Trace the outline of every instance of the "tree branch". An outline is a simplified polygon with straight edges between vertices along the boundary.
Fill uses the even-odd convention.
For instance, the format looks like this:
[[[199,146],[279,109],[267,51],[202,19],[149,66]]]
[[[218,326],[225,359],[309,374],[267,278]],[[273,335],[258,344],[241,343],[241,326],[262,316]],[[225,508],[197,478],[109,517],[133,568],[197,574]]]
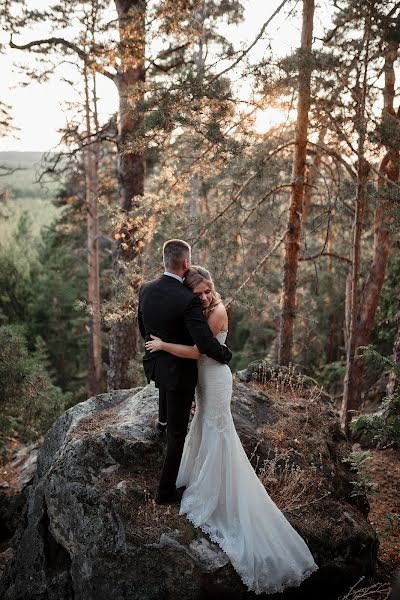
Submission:
[[[244,50],[242,52],[238,58],[229,66],[219,73],[214,76],[209,82],[210,85],[216,80],[227,72],[235,67],[251,50],[261,38],[264,33],[266,28],[270,24],[273,19],[281,10],[288,0],[283,0],[279,6],[269,18],[263,25],[259,33],[254,40],[250,46]]]
[[[91,59],[89,55],[77,45],[63,38],[55,37],[37,40],[34,40],[25,44],[20,45],[13,42],[11,34],[9,44],[12,49],[29,50],[47,45],[52,46],[60,45],[73,51],[83,60],[85,64],[89,64],[96,71],[114,81],[115,81],[115,76],[110,72],[106,70]]]
[[[290,183],[288,184],[282,184],[277,186],[264,195],[256,204],[256,205],[249,209],[249,213],[245,218],[240,225],[240,230],[250,218],[254,212],[258,209],[261,204],[265,201],[273,194],[278,192],[283,189],[291,188],[292,184]]]
[[[229,300],[225,304],[226,308],[232,304],[241,291],[247,284],[260,268],[264,265],[267,260],[280,245],[284,241],[285,237],[288,232],[286,229],[282,235],[274,245],[263,258],[260,262],[251,273],[240,286]]]
[[[336,151],[331,149],[324,144],[320,143],[314,143],[308,139],[308,143],[317,148],[321,149],[324,153],[329,155],[334,158],[343,165],[349,174],[352,179],[356,179],[357,175],[355,171],[353,170],[352,166],[348,164],[344,158]]]
[[[323,253],[318,253],[311,256],[299,257],[299,262],[301,261],[305,261],[314,260],[322,256],[326,256],[338,259],[339,260],[343,261],[349,264],[352,264],[352,261],[348,258],[334,253],[328,252],[321,252]]]

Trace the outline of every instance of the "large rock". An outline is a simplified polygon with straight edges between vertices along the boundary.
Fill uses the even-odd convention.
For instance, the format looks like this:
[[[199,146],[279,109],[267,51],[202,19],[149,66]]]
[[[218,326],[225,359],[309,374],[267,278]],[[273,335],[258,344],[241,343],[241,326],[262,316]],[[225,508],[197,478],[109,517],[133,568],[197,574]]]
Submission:
[[[36,471],[36,465],[38,452],[42,439],[36,442],[25,446],[21,446],[15,453],[11,461],[0,469],[0,578],[13,556],[13,552],[9,545],[10,539],[12,538],[24,512],[27,499],[29,493],[28,489],[34,478]]]
[[[250,598],[226,555],[199,530],[178,514],[179,506],[156,506],[153,499],[164,451],[163,444],[154,437],[150,419],[157,409],[157,392],[151,385],[143,389],[118,391],[97,396],[75,406],[64,413],[47,433],[38,456],[36,476],[31,486],[24,516],[8,550],[10,560],[0,584],[0,596],[6,600],[140,600],[222,598]],[[234,385],[232,410],[237,429],[249,458],[271,496],[308,544],[320,569],[301,585],[276,596],[281,600],[292,598],[337,598],[338,593],[363,575],[373,574],[377,552],[377,538],[367,520],[368,504],[364,495],[353,496],[355,475],[344,461],[351,449],[343,435],[328,397],[319,394],[312,381],[299,380],[290,373],[268,375],[253,365],[246,371],[241,372]]]

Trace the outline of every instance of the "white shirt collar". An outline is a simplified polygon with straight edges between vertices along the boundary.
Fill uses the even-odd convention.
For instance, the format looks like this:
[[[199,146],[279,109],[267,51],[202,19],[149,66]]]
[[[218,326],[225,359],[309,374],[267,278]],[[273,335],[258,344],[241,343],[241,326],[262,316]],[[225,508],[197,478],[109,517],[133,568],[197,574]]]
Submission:
[[[165,275],[172,277],[176,279],[182,283],[183,283],[183,278],[176,274],[165,271],[164,274]]]

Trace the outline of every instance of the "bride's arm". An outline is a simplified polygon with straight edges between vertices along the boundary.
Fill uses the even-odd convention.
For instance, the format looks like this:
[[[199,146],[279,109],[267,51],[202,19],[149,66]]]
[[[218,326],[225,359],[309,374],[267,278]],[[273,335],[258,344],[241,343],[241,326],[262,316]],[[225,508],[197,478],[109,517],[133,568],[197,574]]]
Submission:
[[[165,342],[159,338],[155,336],[151,335],[152,340],[145,343],[145,348],[151,352],[153,352],[162,350],[178,357],[195,359],[199,359],[203,356],[198,350],[196,345],[192,346],[171,343]]]
[[[172,354],[178,357],[196,359],[202,358],[203,355],[200,353],[196,345],[190,346],[165,342],[161,339],[151,334],[152,340],[145,343],[146,349],[151,352],[162,351]],[[220,302],[211,313],[208,319],[208,324],[215,338],[217,334],[227,322],[227,314],[224,305]]]

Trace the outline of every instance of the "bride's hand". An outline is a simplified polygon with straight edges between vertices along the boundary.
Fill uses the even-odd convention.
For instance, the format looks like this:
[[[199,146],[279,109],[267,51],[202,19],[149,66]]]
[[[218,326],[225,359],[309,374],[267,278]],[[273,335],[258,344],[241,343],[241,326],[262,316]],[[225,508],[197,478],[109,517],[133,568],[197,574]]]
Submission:
[[[153,340],[145,342],[145,346],[148,351],[153,352],[158,351],[163,349],[163,340],[151,334],[150,335],[152,339]]]

